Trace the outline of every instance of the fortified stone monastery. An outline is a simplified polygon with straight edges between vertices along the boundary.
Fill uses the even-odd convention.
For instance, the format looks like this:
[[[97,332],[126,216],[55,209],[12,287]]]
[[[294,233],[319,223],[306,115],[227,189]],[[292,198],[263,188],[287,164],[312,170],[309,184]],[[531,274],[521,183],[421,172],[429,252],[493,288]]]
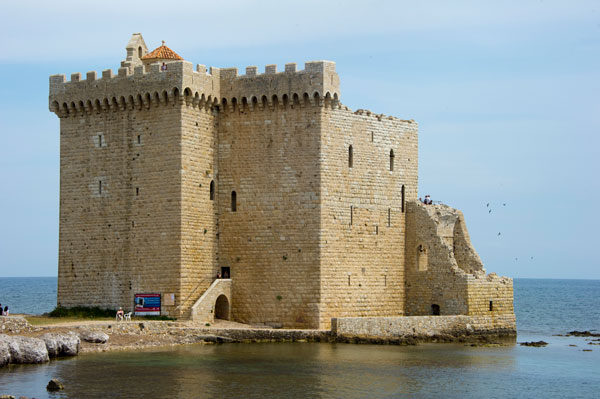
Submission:
[[[302,328],[330,328],[333,318],[431,315],[435,314],[481,316],[514,324],[512,279],[487,274],[471,243],[462,213],[445,205],[424,205],[418,199],[418,123],[361,110],[352,111],[341,104],[340,81],[333,61],[307,62],[301,70],[292,62],[279,72],[276,65],[267,65],[263,74],[251,65],[241,76],[236,68],[208,68],[185,61],[164,44],[149,53],[141,34],[134,34],[126,47],[127,55],[116,75],[113,71],[74,73],[68,82],[63,74],[50,76],[49,108],[60,118],[60,218],[58,306],[95,306],[133,310],[135,294],[160,293],[162,315],[208,322],[218,318],[253,324]]]

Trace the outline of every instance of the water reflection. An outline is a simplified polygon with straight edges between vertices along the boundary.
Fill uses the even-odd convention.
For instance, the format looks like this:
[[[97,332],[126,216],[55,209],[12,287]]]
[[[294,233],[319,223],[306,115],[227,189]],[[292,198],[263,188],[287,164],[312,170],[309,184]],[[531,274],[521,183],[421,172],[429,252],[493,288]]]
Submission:
[[[547,398],[556,397],[570,390],[582,397],[594,397],[593,386],[600,382],[597,373],[590,371],[597,367],[598,356],[560,348],[527,348],[515,346],[485,348],[446,344],[434,344],[411,347],[368,345],[295,343],[291,344],[234,344],[207,346],[198,345],[149,351],[81,355],[77,358],[53,362],[47,365],[12,367],[0,371],[0,392],[39,398],[104,398],[108,397],[197,398],[362,398],[366,397],[425,398],[442,396],[448,398],[517,397],[528,391],[535,391],[537,396]],[[45,391],[45,386],[50,378],[58,378],[65,383],[66,391],[50,394]],[[560,389],[553,386],[560,381]]]
[[[512,369],[515,359],[510,354],[510,348],[471,348],[455,345],[427,345],[411,347],[337,344],[254,344],[207,346],[191,346],[133,353],[90,354],[41,366],[10,367],[3,375],[0,385],[5,392],[11,386],[13,394],[52,398],[143,397],[185,398],[190,397],[214,398],[231,397],[301,397],[322,398],[343,397],[347,398],[372,397],[411,397],[430,394],[432,380],[457,388],[456,373],[470,369],[478,374],[488,369],[492,372]],[[67,389],[63,392],[48,395],[43,388],[50,378],[57,378],[65,382]],[[472,391],[477,381],[465,381]]]

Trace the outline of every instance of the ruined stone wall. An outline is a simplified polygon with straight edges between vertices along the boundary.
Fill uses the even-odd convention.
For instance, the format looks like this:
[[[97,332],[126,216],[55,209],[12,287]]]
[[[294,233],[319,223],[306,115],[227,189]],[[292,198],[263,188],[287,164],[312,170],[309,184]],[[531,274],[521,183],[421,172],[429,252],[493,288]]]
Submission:
[[[120,306],[127,310],[132,310],[134,293],[155,292],[169,292],[179,294],[181,198],[180,177],[181,160],[180,134],[181,116],[179,111],[171,106],[158,106],[153,108],[101,109],[86,111],[83,107],[70,113],[61,112],[61,151],[58,303],[62,306],[97,306],[113,308]]]
[[[319,164],[321,117],[321,108],[303,101],[285,105],[279,102],[259,107],[226,107],[220,113],[219,121],[218,152],[219,176],[217,185],[219,217],[219,265],[231,267],[232,289],[232,318],[237,321],[251,323],[282,324],[287,327],[318,327],[319,277],[320,168]],[[237,211],[232,211],[232,191],[237,194]]]
[[[512,280],[492,274],[486,275],[482,262],[471,244],[462,212],[445,205],[425,205],[417,201],[411,201],[407,207],[406,286],[407,301],[406,308],[408,315],[428,315],[434,312],[433,306],[437,305],[441,315],[481,315],[514,314],[512,303],[513,299]]]
[[[403,192],[406,201],[416,198],[418,177],[417,152],[417,123],[372,114],[366,111],[351,112],[345,107],[324,107],[323,124],[321,132],[321,208],[321,311],[320,328],[329,328],[331,317],[372,316],[394,316],[404,314],[404,269],[405,207],[402,202]],[[393,170],[390,170],[390,154],[393,150]],[[350,165],[350,147],[352,145],[352,160]]]

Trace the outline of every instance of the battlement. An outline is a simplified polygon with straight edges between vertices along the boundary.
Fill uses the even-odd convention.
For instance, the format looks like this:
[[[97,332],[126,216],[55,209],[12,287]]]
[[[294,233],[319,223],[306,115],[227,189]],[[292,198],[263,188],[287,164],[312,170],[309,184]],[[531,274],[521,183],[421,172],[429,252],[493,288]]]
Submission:
[[[107,110],[112,109],[124,109],[128,107],[144,107],[148,108],[152,105],[167,104],[181,101],[186,88],[192,88],[196,93],[200,92],[211,103],[218,103],[219,95],[219,70],[211,67],[208,72],[205,65],[198,65],[195,71],[191,63],[184,61],[174,61],[166,63],[166,70],[161,70],[161,63],[155,63],[148,66],[139,65],[133,68],[133,74],[129,67],[120,67],[116,75],[111,69],[103,70],[100,78],[96,71],[87,72],[84,80],[81,73],[72,73],[70,81],[62,74],[50,76],[49,106],[51,111],[63,116],[76,113]]]
[[[237,68],[216,68],[198,64],[194,70],[193,64],[186,61],[172,61],[166,63],[166,70],[161,70],[161,63],[155,63],[147,66],[139,65],[132,68],[126,66],[119,68],[116,74],[110,69],[103,70],[100,75],[95,71],[86,72],[85,79],[81,73],[72,73],[69,81],[64,74],[51,75],[49,82],[49,109],[61,116],[72,115],[80,113],[132,108],[148,108],[152,105],[173,104],[178,101],[185,101],[189,105],[210,107],[220,105],[225,109],[234,109],[236,104],[258,104],[272,107],[273,104],[306,103],[319,104],[321,99],[337,102],[339,98],[339,77],[335,71],[335,63],[328,61],[306,62],[304,70],[297,71],[295,63],[286,64],[284,71],[278,73],[276,65],[267,65],[264,74],[257,74],[257,67],[246,67],[246,75],[238,75]]]
[[[266,65],[264,73],[259,74],[257,66],[247,66],[245,75],[238,75],[238,68],[221,69],[220,81],[221,85],[221,97],[226,99],[230,103],[247,104],[257,104],[267,103],[272,107],[274,102],[290,103],[318,99],[329,99],[337,102],[340,96],[339,77],[336,71],[334,62],[328,61],[313,61],[305,63],[305,69],[297,71],[297,63],[286,63],[283,71],[277,73],[277,65]]]

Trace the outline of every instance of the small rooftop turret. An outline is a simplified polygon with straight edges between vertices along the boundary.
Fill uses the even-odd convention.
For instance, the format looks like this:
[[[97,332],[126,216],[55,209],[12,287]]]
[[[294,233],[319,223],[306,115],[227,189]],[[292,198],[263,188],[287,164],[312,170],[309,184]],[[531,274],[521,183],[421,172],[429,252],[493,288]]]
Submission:
[[[142,65],[142,58],[148,53],[148,49],[141,34],[142,33],[134,33],[129,41],[126,46],[127,53],[126,60],[121,62],[121,67],[128,67],[132,73],[134,67]]]

